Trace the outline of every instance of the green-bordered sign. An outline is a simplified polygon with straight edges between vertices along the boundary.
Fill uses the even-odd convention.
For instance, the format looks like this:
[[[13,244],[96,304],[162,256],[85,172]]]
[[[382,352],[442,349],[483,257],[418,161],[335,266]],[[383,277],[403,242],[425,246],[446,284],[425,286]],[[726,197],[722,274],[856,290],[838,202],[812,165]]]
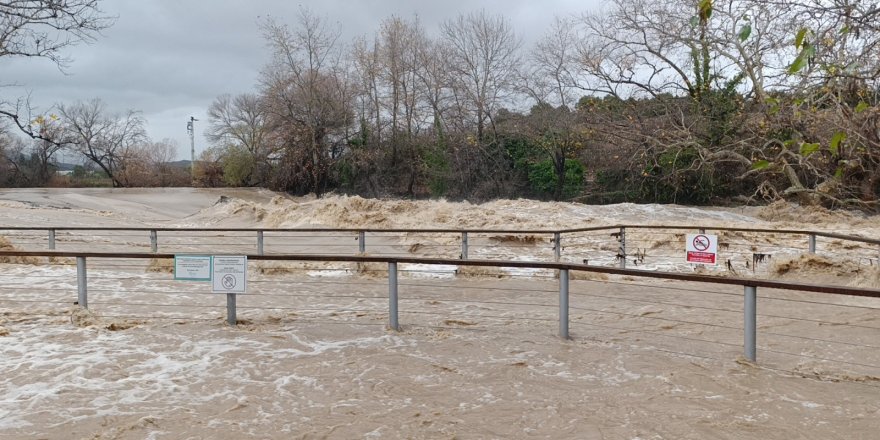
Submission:
[[[200,255],[175,255],[174,276],[175,280],[189,281],[210,282],[212,279],[212,256]]]

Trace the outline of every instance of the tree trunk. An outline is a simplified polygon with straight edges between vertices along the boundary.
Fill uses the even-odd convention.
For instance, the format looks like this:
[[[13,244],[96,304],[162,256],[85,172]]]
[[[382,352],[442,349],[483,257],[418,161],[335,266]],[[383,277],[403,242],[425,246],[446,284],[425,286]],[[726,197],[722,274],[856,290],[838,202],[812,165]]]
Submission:
[[[554,157],[554,166],[556,173],[557,180],[553,198],[556,202],[562,199],[565,182],[565,174],[566,170],[565,163],[565,156],[560,151],[556,151]]]

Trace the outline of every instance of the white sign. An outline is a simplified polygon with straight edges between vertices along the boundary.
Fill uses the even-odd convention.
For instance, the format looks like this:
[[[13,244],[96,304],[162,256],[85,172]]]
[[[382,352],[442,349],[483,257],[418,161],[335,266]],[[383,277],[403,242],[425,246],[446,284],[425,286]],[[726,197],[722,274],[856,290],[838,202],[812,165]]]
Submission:
[[[717,235],[695,234],[687,234],[686,239],[686,258],[688,263],[715,265],[717,264]]]
[[[211,256],[193,255],[175,255],[174,260],[174,279],[185,281],[198,281],[207,282],[211,281]]]
[[[235,293],[242,294],[246,293],[247,275],[247,256],[213,256],[212,271],[212,293]]]

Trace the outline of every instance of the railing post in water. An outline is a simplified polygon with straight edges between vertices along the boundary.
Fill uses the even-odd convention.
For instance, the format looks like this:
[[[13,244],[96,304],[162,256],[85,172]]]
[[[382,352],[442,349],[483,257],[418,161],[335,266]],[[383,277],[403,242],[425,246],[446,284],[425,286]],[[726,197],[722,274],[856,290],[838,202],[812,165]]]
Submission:
[[[232,326],[234,326],[237,324],[236,311],[236,293],[226,293],[227,305],[227,323]]]
[[[264,255],[264,231],[258,229],[257,234],[257,251],[258,255]]]
[[[389,327],[395,331],[399,331],[398,312],[398,281],[397,262],[389,262],[388,265],[389,289]]]
[[[56,232],[55,229],[49,229],[48,232],[48,249],[53,250],[55,250],[56,246],[55,245],[55,236]]]
[[[810,234],[809,237],[809,253],[811,254],[815,254],[816,252],[816,235],[814,234]]]
[[[465,260],[469,259],[468,258],[468,232],[462,232],[461,235],[461,255],[460,259]]]
[[[365,232],[363,231],[359,231],[358,234],[358,239],[357,237],[358,242],[359,254],[363,255],[364,253],[365,255]]]
[[[561,235],[559,232],[555,232],[553,240],[554,240],[554,261],[558,263],[561,259]]]
[[[564,339],[569,339],[569,269],[561,269],[559,272],[559,336]]]
[[[625,227],[621,227],[619,233],[619,260],[620,258],[619,266],[622,270],[626,268],[626,244],[625,231]]]
[[[85,257],[76,257],[77,271],[77,288],[78,296],[77,303],[81,308],[86,309],[88,308],[87,295],[87,282],[86,259]]]
[[[158,249],[158,240],[157,231],[155,230],[151,230],[150,233],[151,253],[157,253]]]
[[[744,286],[744,356],[751,362],[756,362],[756,312],[757,288],[754,286]]]

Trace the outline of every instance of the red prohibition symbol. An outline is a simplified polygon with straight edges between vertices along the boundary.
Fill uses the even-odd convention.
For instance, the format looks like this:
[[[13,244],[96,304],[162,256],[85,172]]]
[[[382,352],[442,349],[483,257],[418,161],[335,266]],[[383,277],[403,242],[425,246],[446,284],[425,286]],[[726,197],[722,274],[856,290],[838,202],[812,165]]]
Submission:
[[[703,235],[696,235],[693,240],[693,245],[695,249],[699,251],[703,251],[707,250],[710,246],[710,240],[707,236]]]

